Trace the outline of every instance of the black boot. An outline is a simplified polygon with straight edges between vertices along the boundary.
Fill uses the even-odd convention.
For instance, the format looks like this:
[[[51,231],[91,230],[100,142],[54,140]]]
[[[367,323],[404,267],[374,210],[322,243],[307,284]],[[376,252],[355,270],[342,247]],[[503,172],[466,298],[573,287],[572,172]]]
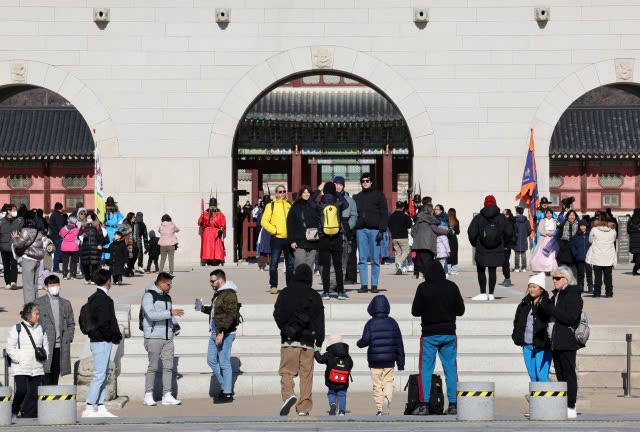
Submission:
[[[368,291],[368,287],[366,285],[362,285],[360,289],[357,291],[360,293],[367,293]]]
[[[634,265],[632,272],[632,275],[636,276],[640,275],[639,271],[640,269],[640,265]]]
[[[219,404],[230,403],[234,401],[233,394],[229,393],[231,394],[222,393],[219,397],[215,402],[217,404]]]
[[[449,415],[457,415],[457,403],[449,403],[448,410],[447,408],[446,414]]]
[[[371,290],[372,293],[378,293],[378,287],[376,285],[372,285]]]

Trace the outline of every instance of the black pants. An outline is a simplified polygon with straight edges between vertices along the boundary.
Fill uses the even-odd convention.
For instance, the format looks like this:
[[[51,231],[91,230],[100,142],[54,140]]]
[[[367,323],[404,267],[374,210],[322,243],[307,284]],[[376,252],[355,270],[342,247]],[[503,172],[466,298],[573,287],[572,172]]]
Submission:
[[[502,268],[502,272],[505,279],[510,279],[510,265],[511,249],[509,248],[504,248],[504,262]]]
[[[62,252],[63,273],[63,277],[66,277],[70,273],[72,277],[76,277],[78,258],[78,252]]]
[[[633,256],[632,262],[634,263],[633,269],[633,273],[637,273],[640,268],[640,253],[634,253]]]
[[[4,278],[6,285],[17,282],[17,273],[18,275],[17,263],[13,256],[11,251],[8,252],[2,251],[1,254],[4,270]]]
[[[137,265],[142,268],[144,265],[144,249],[142,244],[140,244],[138,245],[137,254]]]
[[[585,262],[576,262],[577,272],[577,276],[578,286],[584,291],[584,281],[586,276],[588,291],[592,292],[593,288],[593,276],[592,269],[591,265]]]
[[[15,381],[15,392],[14,399],[12,403],[12,413],[17,415],[20,410],[20,408],[24,401],[22,408],[23,418],[37,418],[37,403],[38,387],[43,384],[43,375],[35,376],[18,375],[14,377]]]
[[[118,274],[112,273],[113,282],[115,283],[118,282],[122,282],[123,278],[123,276],[122,274]]]
[[[569,408],[575,408],[577,397],[577,386],[576,363],[576,351],[556,351],[552,351],[552,356],[557,379],[557,381],[562,382],[562,381],[567,383],[567,402]]]
[[[58,385],[60,374],[60,348],[54,348],[52,355],[50,373],[45,373],[44,381],[46,385]]]
[[[87,264],[83,263],[83,270],[84,276],[86,281],[90,281],[92,280],[92,276],[95,271],[99,269],[99,265],[97,264]]]
[[[605,295],[609,297],[609,296],[613,296],[612,273],[612,266],[605,266],[607,267],[593,265],[593,269],[595,274],[594,293],[596,297],[601,295],[601,290],[603,273],[604,273]]]
[[[159,257],[158,256],[152,257],[150,256],[148,259],[147,267],[146,269],[148,273],[151,269],[151,264],[153,263],[155,267],[155,271],[158,272],[159,270],[158,261]]]
[[[350,245],[350,249],[349,253],[346,267],[345,271],[346,271],[345,279],[352,282],[357,283],[357,279],[358,275],[357,270],[357,248],[355,240],[352,237],[349,241]]]
[[[126,276],[130,277],[135,275],[134,271],[137,258],[136,254],[133,257],[128,259],[127,267],[125,275]]]
[[[319,243],[319,257],[322,268],[322,275],[323,291],[328,293],[330,289],[330,278],[331,262],[333,262],[336,280],[336,292],[340,293],[344,292],[342,260],[342,239],[340,235],[337,235],[333,237],[321,237]]]
[[[477,275],[481,293],[484,294],[486,293],[487,278],[485,272],[486,269],[488,269],[489,277],[489,294],[493,294],[495,289],[496,281],[497,275],[496,277],[496,273],[497,267],[484,267],[477,265]]]

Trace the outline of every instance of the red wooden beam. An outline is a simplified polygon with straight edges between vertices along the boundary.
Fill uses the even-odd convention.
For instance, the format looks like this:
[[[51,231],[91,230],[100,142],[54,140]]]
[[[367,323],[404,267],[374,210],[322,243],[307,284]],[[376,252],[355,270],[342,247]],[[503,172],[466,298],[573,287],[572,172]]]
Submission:
[[[291,178],[291,192],[298,192],[302,185],[302,157],[298,149],[297,144],[292,155],[291,166],[291,171],[292,173]]]
[[[393,203],[393,162],[391,150],[387,144],[383,157],[383,192],[388,204],[388,208],[391,212],[395,207],[395,203]]]
[[[587,194],[587,161],[581,161],[580,185],[580,211],[583,215],[586,213],[588,208],[587,199],[588,199]]]

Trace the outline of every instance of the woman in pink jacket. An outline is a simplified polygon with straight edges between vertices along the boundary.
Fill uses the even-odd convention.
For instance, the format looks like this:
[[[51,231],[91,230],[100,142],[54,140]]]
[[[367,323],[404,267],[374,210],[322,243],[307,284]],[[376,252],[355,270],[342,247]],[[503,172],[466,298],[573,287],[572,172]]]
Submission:
[[[76,277],[78,259],[79,243],[78,239],[79,229],[76,225],[78,219],[74,216],[69,216],[67,224],[60,229],[59,236],[63,239],[60,248],[62,252],[63,272],[63,278],[66,280],[70,280]],[[69,262],[71,262],[70,267],[70,276],[69,273]]]
[[[175,234],[181,230],[172,222],[171,217],[167,214],[162,216],[160,228],[159,226],[160,239],[158,243],[160,247],[160,272],[164,272],[164,266],[167,256],[169,257],[169,271],[173,276],[174,268],[174,255],[177,248],[178,241]]]

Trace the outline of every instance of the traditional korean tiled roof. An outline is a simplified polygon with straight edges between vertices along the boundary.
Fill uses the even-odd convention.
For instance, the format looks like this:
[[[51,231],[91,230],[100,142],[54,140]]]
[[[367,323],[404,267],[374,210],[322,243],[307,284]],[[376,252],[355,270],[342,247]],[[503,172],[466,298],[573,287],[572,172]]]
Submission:
[[[272,92],[266,95],[256,103],[246,115],[245,122],[252,124],[261,123],[370,123],[404,122],[403,117],[393,105],[384,97],[374,91],[346,90],[339,91],[333,90],[288,90]]]
[[[60,158],[75,159],[84,159],[93,157],[94,148],[93,139],[89,128],[85,120],[75,108],[57,107],[40,107],[0,106],[0,159],[56,159]]]
[[[640,157],[640,106],[619,106],[584,106],[568,108],[562,115],[553,132],[550,145],[550,155],[554,158],[572,158],[581,157],[604,158],[635,158]]]

